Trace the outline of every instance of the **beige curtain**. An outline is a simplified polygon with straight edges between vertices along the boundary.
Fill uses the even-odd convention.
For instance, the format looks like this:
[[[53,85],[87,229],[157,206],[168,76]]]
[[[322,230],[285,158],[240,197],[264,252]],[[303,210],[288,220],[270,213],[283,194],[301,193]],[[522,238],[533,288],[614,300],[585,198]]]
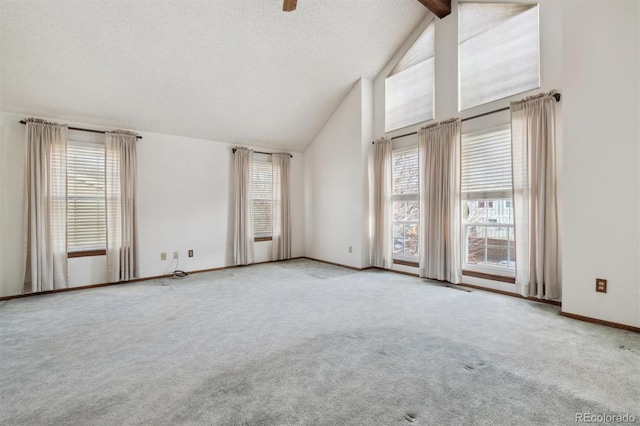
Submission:
[[[555,99],[552,92],[511,103],[513,182],[514,212],[516,247],[516,289],[522,296],[546,299],[559,299],[561,295],[561,275],[559,261],[559,246],[556,180]]]
[[[273,204],[272,249],[272,260],[282,260],[291,258],[291,228],[290,205],[290,164],[291,154],[272,154],[273,192]]]
[[[109,282],[127,281],[137,276],[136,183],[137,166],[136,151],[136,134],[123,131],[118,131],[106,134],[105,144],[106,154],[106,182],[107,264],[107,276]]]
[[[419,274],[423,277],[457,283],[461,282],[460,199],[459,195],[460,181],[460,119],[454,119],[429,126],[419,130],[420,196],[420,239]]]
[[[392,204],[391,200],[392,194],[392,143],[390,138],[383,138],[376,141],[374,145],[373,174],[373,194],[372,225],[371,248],[371,264],[376,267],[390,269],[393,264],[392,231]]]
[[[254,262],[254,245],[252,191],[253,171],[253,151],[246,148],[236,148],[234,159],[234,184],[235,206],[234,243],[234,260],[236,265],[246,265]]]
[[[68,287],[66,232],[67,201],[66,196],[66,161],[67,127],[37,119],[28,119],[26,126],[26,140],[27,146],[26,169],[25,227],[24,231],[26,242],[26,266],[23,291],[27,293],[45,291]]]

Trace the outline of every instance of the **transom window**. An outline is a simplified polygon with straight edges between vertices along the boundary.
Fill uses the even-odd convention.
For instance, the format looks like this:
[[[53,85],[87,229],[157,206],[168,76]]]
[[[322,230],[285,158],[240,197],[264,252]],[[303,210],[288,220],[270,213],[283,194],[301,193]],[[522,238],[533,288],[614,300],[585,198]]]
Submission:
[[[462,179],[461,190],[462,194],[464,263],[465,268],[482,270],[512,274],[515,267],[515,249],[514,218],[512,198],[511,137],[509,126],[507,126],[462,135]]]
[[[432,22],[401,59],[386,79],[385,128],[387,132],[429,120],[434,118],[434,87],[435,63],[434,54],[435,50],[434,41],[435,24]]]
[[[419,176],[418,149],[414,148],[394,150],[392,157],[392,167],[393,229],[393,256],[394,260],[418,262],[419,199],[418,195],[419,189]]]
[[[460,110],[466,109],[540,87],[540,65],[538,4],[508,3],[466,3],[459,3],[458,43],[459,65],[459,104]]]

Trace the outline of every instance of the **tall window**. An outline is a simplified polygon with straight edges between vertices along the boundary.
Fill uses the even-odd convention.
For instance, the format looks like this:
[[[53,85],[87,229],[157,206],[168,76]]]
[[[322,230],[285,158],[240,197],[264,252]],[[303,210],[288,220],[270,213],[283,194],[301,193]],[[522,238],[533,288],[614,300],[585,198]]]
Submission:
[[[433,21],[401,59],[386,79],[385,126],[387,132],[432,119],[434,115],[434,35],[435,27]]]
[[[253,166],[253,190],[254,232],[256,238],[266,238],[272,236],[273,198],[272,175],[272,163],[269,161],[263,161],[254,159]]]
[[[69,141],[67,146],[67,249],[69,253],[76,253],[94,251],[101,251],[106,249],[106,230],[105,191],[105,150],[104,145]]]
[[[418,237],[419,215],[419,200],[418,196],[419,182],[418,149],[414,148],[394,150],[392,157],[392,186],[393,208],[393,254],[394,260],[413,262],[418,262]]]
[[[459,100],[460,110],[466,109],[540,87],[540,66],[538,8],[538,4],[506,3],[459,3],[458,41],[459,45]]]
[[[510,130],[508,126],[496,128],[462,135],[462,177],[461,184],[465,257],[463,266],[472,269],[485,269],[489,272],[512,272],[515,267],[515,249],[514,220],[512,196],[511,141]]]

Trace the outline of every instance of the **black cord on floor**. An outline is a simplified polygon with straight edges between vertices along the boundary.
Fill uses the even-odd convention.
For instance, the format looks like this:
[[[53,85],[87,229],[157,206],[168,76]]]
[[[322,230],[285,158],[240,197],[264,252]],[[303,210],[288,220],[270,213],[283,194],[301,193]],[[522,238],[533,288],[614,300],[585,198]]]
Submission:
[[[189,276],[187,275],[189,274],[184,271],[177,269],[179,263],[179,259],[176,259],[176,269],[173,274],[173,278],[183,278]]]
[[[176,278],[183,278],[188,276],[188,273],[185,272],[181,270],[175,270],[173,274],[173,277]]]

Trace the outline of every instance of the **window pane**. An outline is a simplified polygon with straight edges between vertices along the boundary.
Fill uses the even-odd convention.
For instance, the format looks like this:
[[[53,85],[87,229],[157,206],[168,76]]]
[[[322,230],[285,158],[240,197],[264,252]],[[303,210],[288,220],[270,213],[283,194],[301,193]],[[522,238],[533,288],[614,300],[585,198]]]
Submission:
[[[404,254],[404,240],[400,238],[394,238],[394,242],[393,253],[396,254]]]
[[[483,245],[469,245],[467,249],[467,262],[465,263],[472,264],[485,264],[486,252],[486,247],[483,243]]]
[[[407,202],[406,213],[406,220],[409,221],[413,221],[418,222],[419,220],[419,202],[417,201],[409,201]]]
[[[459,3],[459,78],[460,110],[466,109],[529,90],[540,87],[538,8],[536,4]]]

